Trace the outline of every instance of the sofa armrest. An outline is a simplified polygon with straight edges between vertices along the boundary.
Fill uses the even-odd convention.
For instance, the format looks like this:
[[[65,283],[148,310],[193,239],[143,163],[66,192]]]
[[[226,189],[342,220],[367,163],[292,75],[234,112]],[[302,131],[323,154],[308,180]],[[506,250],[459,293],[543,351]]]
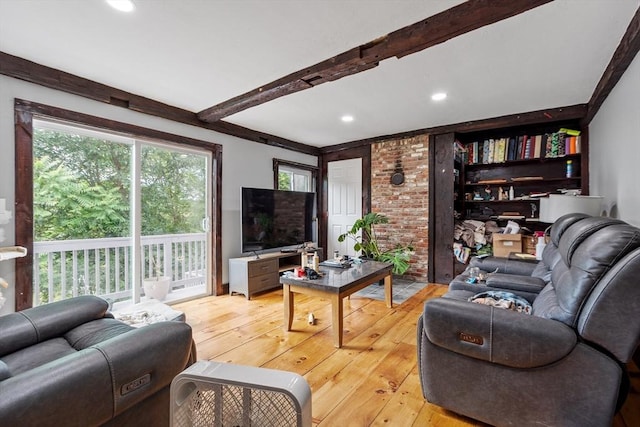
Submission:
[[[546,286],[546,282],[538,277],[524,276],[513,274],[494,273],[488,275],[485,282],[488,287],[503,289],[513,291],[516,293],[520,291],[531,293],[538,293]]]
[[[109,367],[104,357],[97,349],[90,348],[85,350],[69,355],[6,379],[0,384],[0,418],[5,425],[40,425],[44,426],[65,425],[73,426],[88,425],[100,425],[113,417],[113,389]]]
[[[190,365],[191,361],[190,357],[193,342],[191,327],[186,323],[174,321],[167,321],[149,325],[115,337],[97,344],[92,347],[101,351],[111,368],[112,380],[115,387],[113,391],[114,405],[114,413],[118,415],[171,383],[176,375]]]
[[[446,298],[437,298],[426,302],[422,316],[425,335],[433,344],[462,355],[515,368],[535,368],[555,362],[566,356],[576,346],[577,338],[573,330],[560,322],[479,304]]]
[[[479,258],[475,257],[470,260],[469,267],[477,267],[484,271],[491,273],[492,272],[530,276],[536,268],[537,263],[528,262],[519,260],[514,260],[506,258],[493,257]]]
[[[50,303],[0,317],[0,356],[8,354],[54,337],[63,335],[68,331],[80,325],[90,321],[102,318],[107,314],[108,304],[105,300],[95,296],[82,296],[76,298]]]

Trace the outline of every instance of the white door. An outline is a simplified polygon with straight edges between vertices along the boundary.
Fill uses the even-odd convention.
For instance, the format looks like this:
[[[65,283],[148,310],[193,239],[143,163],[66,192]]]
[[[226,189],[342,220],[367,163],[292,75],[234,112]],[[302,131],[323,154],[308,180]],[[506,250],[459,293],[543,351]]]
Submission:
[[[354,241],[348,238],[342,243],[338,243],[338,236],[348,231],[356,220],[362,217],[362,158],[331,162],[328,163],[328,233],[326,257],[330,259],[336,249],[342,255],[347,254],[351,256],[358,256],[353,249]]]

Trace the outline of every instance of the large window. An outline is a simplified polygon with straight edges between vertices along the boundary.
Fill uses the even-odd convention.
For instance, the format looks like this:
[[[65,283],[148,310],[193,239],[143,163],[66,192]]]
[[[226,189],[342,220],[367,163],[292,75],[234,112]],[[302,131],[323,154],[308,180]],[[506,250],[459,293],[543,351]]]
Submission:
[[[37,112],[61,112],[46,106],[37,106],[35,115],[16,114],[16,157],[19,161],[16,179],[16,200],[19,205],[27,202],[30,206],[17,219],[16,240],[29,248],[29,258],[17,268],[30,274],[17,274],[16,295],[29,295],[21,299],[16,296],[16,309],[86,294],[98,295],[115,303],[146,299],[141,280],[160,275],[172,279],[166,301],[184,299],[210,293],[212,288],[211,278],[220,278],[216,236],[219,232],[219,204],[215,203],[219,188],[217,184],[221,151],[219,146],[75,113],[62,111],[62,116],[74,118],[73,122]],[[215,292],[219,293],[222,284],[215,283]],[[106,123],[111,129],[95,126]],[[17,101],[16,111],[24,107]],[[79,125],[78,117],[85,120]]]

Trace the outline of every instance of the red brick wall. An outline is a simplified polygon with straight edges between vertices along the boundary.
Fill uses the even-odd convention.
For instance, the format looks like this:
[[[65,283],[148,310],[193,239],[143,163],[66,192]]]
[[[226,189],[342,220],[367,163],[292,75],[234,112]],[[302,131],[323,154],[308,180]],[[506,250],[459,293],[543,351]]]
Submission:
[[[393,248],[397,243],[413,245],[415,253],[412,257],[411,266],[406,275],[425,280],[427,279],[428,256],[428,135],[421,135],[398,140],[389,140],[373,144],[371,154],[371,211],[386,215],[389,219],[389,224],[378,226],[376,233],[382,248]],[[391,176],[395,171],[397,159],[401,159],[405,178],[405,182],[397,187],[390,183]]]

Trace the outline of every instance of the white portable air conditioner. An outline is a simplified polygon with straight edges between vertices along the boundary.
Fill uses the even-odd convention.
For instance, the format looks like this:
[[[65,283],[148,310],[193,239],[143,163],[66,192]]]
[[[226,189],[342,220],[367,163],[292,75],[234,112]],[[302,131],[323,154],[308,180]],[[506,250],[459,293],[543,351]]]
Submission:
[[[276,427],[295,426],[306,427],[312,425],[311,404],[311,390],[305,379],[296,373],[269,369],[205,361],[199,361],[176,376],[172,382],[170,391],[171,399],[171,425],[175,427],[228,426],[255,426]]]

